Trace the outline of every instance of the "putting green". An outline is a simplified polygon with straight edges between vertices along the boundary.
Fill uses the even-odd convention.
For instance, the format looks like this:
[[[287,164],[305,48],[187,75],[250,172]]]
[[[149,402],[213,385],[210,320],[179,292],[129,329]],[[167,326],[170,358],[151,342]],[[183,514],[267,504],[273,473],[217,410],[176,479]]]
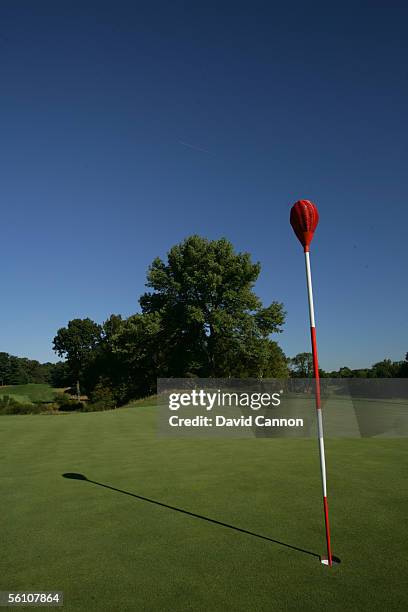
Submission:
[[[408,607],[405,572],[407,531],[406,514],[406,479],[408,447],[405,439],[328,440],[326,445],[333,551],[343,562],[332,570],[321,565],[316,555],[325,553],[317,442],[303,439],[262,439],[176,440],[158,439],[155,432],[156,408],[139,405],[110,412],[0,417],[1,530],[2,534],[0,590],[64,590],[64,610],[113,611],[142,610],[163,611],[266,610],[402,610]],[[62,478],[63,473],[84,473],[92,482]],[[240,529],[269,538],[265,539],[244,533]],[[105,484],[121,492],[95,484]]]

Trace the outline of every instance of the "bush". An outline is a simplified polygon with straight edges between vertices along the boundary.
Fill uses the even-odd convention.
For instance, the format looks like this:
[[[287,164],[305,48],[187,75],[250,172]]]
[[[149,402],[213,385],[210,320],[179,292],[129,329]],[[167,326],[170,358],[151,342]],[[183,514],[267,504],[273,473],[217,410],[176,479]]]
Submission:
[[[90,396],[90,401],[86,409],[87,411],[106,410],[112,409],[116,407],[116,403],[114,395],[110,387],[106,386],[103,382],[99,382],[91,393]]]
[[[58,411],[58,407],[56,403],[44,403],[46,404],[42,404],[41,414],[56,414]]]
[[[55,402],[57,406],[59,411],[81,411],[83,408],[83,402],[74,399],[63,393],[60,393],[55,395]]]

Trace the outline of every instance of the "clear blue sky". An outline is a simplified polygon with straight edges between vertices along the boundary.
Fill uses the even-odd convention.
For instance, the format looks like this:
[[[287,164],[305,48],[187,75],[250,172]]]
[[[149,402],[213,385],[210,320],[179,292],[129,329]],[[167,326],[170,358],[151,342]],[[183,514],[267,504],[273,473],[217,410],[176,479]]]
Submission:
[[[41,360],[56,360],[50,344],[57,329],[73,318],[88,316],[101,323],[113,312],[127,316],[137,311],[148,265],[157,254],[163,257],[171,246],[194,232],[213,239],[226,235],[238,250],[248,251],[263,265],[256,291],[264,301],[282,300],[288,313],[285,330],[278,340],[288,356],[309,349],[308,316],[302,251],[288,223],[290,205],[299,198],[313,199],[319,207],[321,220],[312,248],[319,350],[322,368],[365,367],[383,358],[402,359],[408,350],[407,323],[407,106],[408,102],[407,35],[408,10],[404,2],[165,2],[2,0],[0,7],[0,141],[1,267],[0,350]]]

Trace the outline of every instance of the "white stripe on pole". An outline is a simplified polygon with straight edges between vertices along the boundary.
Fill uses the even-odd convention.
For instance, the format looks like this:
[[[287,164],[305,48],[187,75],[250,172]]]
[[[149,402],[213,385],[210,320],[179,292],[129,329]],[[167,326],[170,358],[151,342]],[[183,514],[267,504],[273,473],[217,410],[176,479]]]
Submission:
[[[305,250],[305,259],[306,269],[307,285],[308,291],[309,309],[310,323],[311,327],[315,327],[314,307],[313,300],[313,294],[312,285],[311,272],[309,252]]]
[[[327,497],[327,483],[326,476],[325,455],[324,440],[323,433],[322,410],[318,408],[317,413],[318,428],[319,446],[320,464],[321,470],[322,488],[324,497]]]

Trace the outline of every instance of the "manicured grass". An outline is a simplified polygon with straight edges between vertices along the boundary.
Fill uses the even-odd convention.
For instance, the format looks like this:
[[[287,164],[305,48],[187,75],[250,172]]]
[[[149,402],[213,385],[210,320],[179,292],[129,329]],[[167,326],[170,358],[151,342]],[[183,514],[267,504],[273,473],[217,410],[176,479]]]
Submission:
[[[317,443],[306,439],[252,439],[182,440],[159,439],[156,434],[156,408],[142,405],[109,412],[35,416],[5,416],[0,419],[1,526],[2,532],[0,590],[64,590],[66,611],[262,611],[405,610],[408,605],[405,571],[408,532],[406,482],[408,447],[405,439],[327,440],[329,495],[334,552],[343,562],[332,570],[321,565],[315,555],[324,553],[324,541]],[[62,478],[64,472],[84,473],[90,480],[271,538],[281,545],[89,482]]]
[[[0,396],[8,395],[16,400],[23,403],[36,402],[52,402],[55,395],[59,390],[53,388],[47,384],[39,384],[29,383],[31,384],[17,385],[12,385],[0,387]]]

